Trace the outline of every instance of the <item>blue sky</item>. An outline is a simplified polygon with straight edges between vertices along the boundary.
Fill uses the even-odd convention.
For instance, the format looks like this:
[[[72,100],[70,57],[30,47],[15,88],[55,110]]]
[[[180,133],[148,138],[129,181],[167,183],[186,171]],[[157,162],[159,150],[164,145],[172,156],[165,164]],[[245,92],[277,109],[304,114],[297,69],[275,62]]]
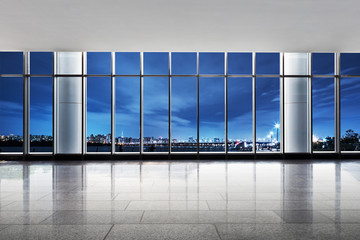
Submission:
[[[252,130],[253,126],[252,121],[252,78],[228,78],[228,135],[229,139],[236,140],[252,140]]]
[[[35,135],[52,135],[52,104],[53,100],[52,87],[53,82],[51,77],[30,77],[30,91],[36,94],[30,94],[30,134]]]
[[[197,136],[197,77],[175,77],[171,79],[171,103],[172,105],[171,110],[172,138],[176,139],[180,141],[187,141],[192,136],[195,140]]]
[[[335,112],[334,83],[334,78],[313,78],[312,84],[313,100],[312,98],[313,104],[313,135],[317,138],[324,138],[328,136],[334,137],[335,133],[334,127],[335,125],[334,110]]]
[[[111,133],[111,77],[88,77],[87,80],[87,137],[91,134],[97,135],[98,134],[105,134]]]
[[[200,88],[199,101],[199,124],[200,140],[204,138],[213,140],[215,138],[220,138],[220,140],[225,138],[225,107],[224,109],[225,103],[225,81],[223,77],[201,77],[199,81]]]
[[[7,135],[9,134],[22,135],[23,127],[23,78],[13,77],[2,77],[0,80],[0,135]]]
[[[274,128],[276,124],[280,121],[280,78],[262,78],[257,78],[256,81],[256,134],[256,138],[260,141],[270,141],[267,137],[271,131],[275,133],[276,129]]]
[[[139,116],[140,112],[140,77],[117,77],[115,80],[115,95],[116,93],[115,114],[116,123],[115,130],[115,136],[121,136],[122,132],[126,136],[135,138],[139,138],[140,134],[140,120]]]
[[[190,137],[196,138],[196,116],[197,86],[195,77],[172,77],[171,82],[171,111],[172,137],[185,142]],[[224,101],[224,77],[201,77],[200,82],[199,94],[200,114],[200,138],[224,138]],[[229,139],[252,140],[252,78],[232,78],[228,77],[228,117]],[[169,81],[167,77],[144,77],[144,136],[168,137],[168,95]],[[129,137],[139,138],[140,82],[139,77],[117,77],[115,90],[116,94],[116,136],[120,136],[122,132]],[[109,134],[111,114],[110,103],[111,79],[107,77],[88,77],[87,111],[88,117],[87,128],[89,134]],[[257,138],[266,138],[270,131],[276,132],[274,125],[280,121],[279,78],[257,78],[256,84],[257,130]],[[15,134],[22,135],[22,78],[2,77],[0,81],[0,135]],[[32,77],[30,81],[31,86],[30,127],[31,134],[39,134],[52,135],[52,79],[48,77]],[[313,133],[318,137],[334,136],[334,100],[333,96],[334,88],[333,78],[313,78]],[[341,82],[342,133],[349,128],[359,132],[360,109],[353,103],[359,100],[360,78],[343,78]],[[171,57],[171,74],[197,74],[196,53],[173,53]],[[225,74],[224,53],[200,53],[199,74]],[[140,53],[116,53],[115,58],[115,74],[140,74]],[[144,74],[168,74],[169,60],[168,53],[144,53]],[[228,53],[228,74],[248,75],[252,73],[252,53]],[[111,53],[88,53],[87,60],[87,74],[111,74]],[[256,59],[256,74],[279,74],[280,65],[278,53],[258,53]],[[0,52],[0,74],[23,74],[22,53],[8,53]],[[32,74],[52,74],[52,53],[30,53],[30,70]],[[332,75],[334,54],[313,54],[313,74]],[[341,54],[341,74],[360,74],[360,54]]]
[[[360,101],[360,78],[343,78],[340,84],[341,92],[340,90],[341,100],[341,112],[342,116],[341,123],[341,134],[343,135],[347,129],[351,129],[358,133],[360,132],[360,105],[358,104]]]
[[[144,77],[143,82],[143,123],[144,121],[143,131],[144,137],[153,137],[157,138],[161,137],[164,138],[168,138],[168,93],[169,81],[167,77]]]

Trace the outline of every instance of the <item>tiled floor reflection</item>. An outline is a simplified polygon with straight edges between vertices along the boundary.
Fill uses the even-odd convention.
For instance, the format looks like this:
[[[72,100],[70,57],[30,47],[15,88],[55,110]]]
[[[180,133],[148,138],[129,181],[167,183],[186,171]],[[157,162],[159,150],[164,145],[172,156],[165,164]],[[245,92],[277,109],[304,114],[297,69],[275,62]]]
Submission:
[[[0,239],[201,239],[359,239],[360,231],[360,162],[352,161],[335,162],[327,161],[312,163],[287,160],[289,161],[201,162],[193,161],[179,162],[0,162]]]

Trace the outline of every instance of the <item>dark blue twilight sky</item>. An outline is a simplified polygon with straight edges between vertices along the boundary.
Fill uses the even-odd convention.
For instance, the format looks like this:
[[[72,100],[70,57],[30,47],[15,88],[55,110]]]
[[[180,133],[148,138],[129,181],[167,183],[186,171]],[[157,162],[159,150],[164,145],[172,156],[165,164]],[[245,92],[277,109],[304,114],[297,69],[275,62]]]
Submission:
[[[196,138],[196,113],[197,89],[196,77],[178,77],[171,78],[171,111],[172,137],[181,141],[186,141],[191,137]],[[225,81],[223,77],[200,77],[199,87],[200,121],[200,140],[204,139],[225,138],[224,127]],[[252,140],[252,79],[245,77],[228,77],[228,114],[229,139]],[[144,77],[144,137],[168,137],[168,97],[169,79],[165,77]],[[139,137],[140,87],[140,78],[135,76],[115,77],[116,107],[116,136]],[[111,77],[94,77],[87,78],[88,95],[87,100],[87,134],[110,134],[111,107]],[[275,124],[279,122],[280,116],[280,78],[256,78],[257,139],[265,139],[271,130],[276,134]],[[16,134],[22,136],[22,78],[14,77],[0,77],[0,135]],[[52,135],[52,77],[31,77],[30,82],[30,130],[31,134]],[[313,132],[316,137],[334,136],[334,78],[313,78]],[[360,78],[342,78],[341,85],[342,134],[349,128],[359,132],[360,107],[353,103],[360,101]],[[115,53],[115,74],[139,75],[140,71],[140,53]],[[171,72],[176,75],[197,74],[196,53],[172,53]],[[223,53],[200,53],[199,72],[203,75],[221,75],[225,73]],[[153,75],[167,75],[169,64],[168,53],[144,53],[144,74]],[[252,75],[252,53],[228,53],[228,74]],[[87,53],[87,72],[89,74],[111,74],[111,53]],[[0,74],[23,74],[22,53],[0,52]],[[279,53],[258,53],[256,59],[256,74],[279,74]],[[52,74],[52,53],[34,53],[30,55],[31,74]],[[313,55],[313,74],[322,75],[332,75],[334,71],[334,55],[330,53]],[[341,54],[341,74],[352,75],[360,75],[360,54]]]
[[[23,127],[23,77],[0,77],[0,135],[7,135],[11,134],[22,135]],[[23,74],[23,56],[22,52],[0,52],[0,74]]]

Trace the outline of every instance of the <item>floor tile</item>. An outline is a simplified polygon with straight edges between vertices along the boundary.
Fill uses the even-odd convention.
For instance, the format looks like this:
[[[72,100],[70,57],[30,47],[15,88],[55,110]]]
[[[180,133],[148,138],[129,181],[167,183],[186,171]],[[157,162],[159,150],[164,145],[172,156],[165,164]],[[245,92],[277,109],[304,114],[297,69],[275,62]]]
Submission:
[[[320,210],[330,210],[335,208],[331,206],[332,202],[329,203],[325,202],[316,201],[312,202],[300,201],[276,201],[272,200],[268,201],[247,201],[241,200],[243,201],[207,201],[209,206],[210,210],[243,210],[241,211],[250,210],[248,211],[257,210],[311,210],[315,209]]]
[[[199,211],[145,211],[142,219],[141,223],[156,223],[160,224],[173,223],[200,223],[199,216]]]
[[[334,239],[339,239],[340,235],[340,232],[334,224],[216,224],[216,226],[222,239],[223,240],[252,239],[286,240],[293,239],[326,239],[330,240]]]
[[[7,197],[13,194],[14,193],[4,192],[3,188],[2,190],[1,188],[0,195],[0,201],[1,201],[5,199],[7,198],[5,197]]]
[[[331,223],[315,223],[313,224],[302,223],[298,224],[284,224],[283,226],[283,230],[286,234],[291,236],[290,240],[291,239],[319,239],[336,240],[341,238],[340,227],[339,225]]]
[[[102,211],[106,210],[110,211],[112,210],[117,211],[124,210],[129,203],[129,201],[113,201],[109,200],[99,201],[82,201],[76,200],[68,201],[70,200],[58,201],[45,201],[42,200],[38,201],[23,202],[17,201],[0,209],[3,211],[28,211],[51,210],[57,211],[66,210],[82,210],[87,211],[91,210],[98,211],[96,210]]]
[[[13,201],[0,200],[0,210],[5,208],[7,206],[15,202]]]
[[[350,210],[340,210],[336,211],[320,211],[320,213],[336,222],[337,223],[360,223],[360,211]]]
[[[41,199],[47,196],[49,196],[52,194],[49,192],[43,192],[45,193],[37,192],[24,192],[22,193],[13,193],[3,198],[5,199],[2,200],[11,201],[22,201],[24,200],[29,201],[33,200],[34,201]]]
[[[273,212],[271,211],[210,211],[206,212],[202,211],[201,210],[199,218],[201,223],[282,223],[282,219]]]
[[[0,225],[0,231],[10,226],[11,225]]]
[[[337,210],[353,210],[360,211],[360,200],[341,200]],[[333,201],[336,202],[336,201],[337,200]]]
[[[105,240],[119,239],[126,240],[160,240],[164,239],[169,240],[188,240],[192,239],[201,240],[220,240],[215,228],[214,225],[206,224],[139,224],[141,225],[133,224],[126,224],[122,225],[115,225]]]
[[[145,211],[142,221],[142,223],[258,223],[282,223],[281,218],[274,213],[270,211]]]
[[[210,210],[256,210],[256,206],[255,202],[251,201],[207,201],[207,202],[209,206]]]
[[[330,210],[334,209],[334,202],[332,201],[309,201],[305,200],[299,201],[294,201],[290,200],[292,201],[286,201],[282,202],[281,207],[282,210],[326,210]]]
[[[147,192],[143,193],[144,192],[140,193],[120,193],[116,196],[114,200],[133,200],[164,201],[166,200],[183,201],[214,200],[224,200],[221,195],[220,193],[151,193]]]
[[[305,210],[286,210],[282,211],[273,211],[277,214],[283,219],[285,223],[331,223],[335,222],[333,220],[317,211]]]
[[[340,226],[342,239],[357,240],[359,239],[360,233],[360,224],[341,224]]]
[[[127,206],[126,210],[184,210],[182,211],[191,210],[209,210],[209,208],[206,202],[207,201],[131,201],[129,205]]]
[[[103,240],[110,229],[112,225],[72,225],[68,226],[64,225],[13,225],[1,231],[0,239],[23,239],[50,240],[48,239],[55,240]]]
[[[222,240],[252,240],[256,239],[281,240],[285,240],[292,239],[291,235],[284,233],[282,224],[216,224],[216,229],[217,227],[219,233]]]
[[[57,211],[52,216],[40,224],[58,225],[77,224],[83,225],[90,224],[110,224],[133,223],[139,223],[143,214],[143,211]]]
[[[53,214],[53,211],[0,211],[0,224],[38,224],[49,217]]]
[[[107,201],[113,200],[116,196],[118,194],[106,193],[96,193],[76,192],[65,192],[63,193],[58,193],[51,195],[52,194],[40,198],[40,200],[45,201],[58,201],[73,200],[90,201],[105,200],[109,200]]]

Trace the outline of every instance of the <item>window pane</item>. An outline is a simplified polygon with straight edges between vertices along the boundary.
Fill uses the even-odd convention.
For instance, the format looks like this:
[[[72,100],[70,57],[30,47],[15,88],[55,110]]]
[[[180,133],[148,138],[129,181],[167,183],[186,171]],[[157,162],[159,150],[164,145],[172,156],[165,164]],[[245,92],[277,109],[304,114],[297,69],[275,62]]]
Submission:
[[[143,149],[144,152],[168,152],[168,115],[169,107],[168,109],[169,89],[169,77],[145,77],[143,80],[143,137],[144,135],[143,144],[144,148]]]
[[[334,73],[334,54],[332,53],[313,53],[312,56],[312,74],[317,75],[333,75]]]
[[[252,78],[228,78],[228,151],[245,151],[247,152],[252,151],[253,145],[253,134],[252,132],[253,128],[252,105]]]
[[[149,53],[144,53],[144,74],[150,75],[152,74],[157,75],[155,74],[168,75],[169,73],[169,53],[162,53],[164,52],[158,53],[151,53],[147,52]]]
[[[30,80],[30,152],[52,152],[53,150],[52,122],[53,102],[53,77],[31,77]]]
[[[278,53],[256,53],[256,74],[272,74],[276,75],[280,74],[280,54]]]
[[[224,68],[224,61],[225,61],[224,57],[224,53],[199,53],[199,73],[202,74],[221,74],[223,75],[225,71]]]
[[[56,73],[59,74],[82,74],[82,53],[80,52],[57,52],[56,55],[56,60],[57,58],[56,65]]]
[[[46,75],[52,75],[53,73],[53,53],[51,52],[31,52],[30,55],[30,74],[41,75],[41,74]]]
[[[140,53],[136,52],[118,52],[116,53],[115,54],[115,73],[121,75],[121,74],[126,75],[140,75]]]
[[[242,74],[251,75],[252,73],[252,53],[228,53],[228,74]]]
[[[88,77],[87,80],[87,152],[111,152],[111,77]]]
[[[199,101],[199,130],[200,134],[199,139],[200,147],[199,151],[210,151],[219,152],[224,151],[225,125],[224,118],[225,118],[224,83],[224,78],[200,78]]]
[[[171,116],[172,146],[171,151],[176,152],[197,152],[197,77],[173,77],[171,80]]]
[[[335,102],[334,95],[334,78],[312,78],[312,85],[313,123],[313,151],[334,151],[335,121],[334,116],[335,110],[334,106]]]
[[[23,74],[23,53],[21,52],[0,52],[0,74]]]
[[[171,68],[172,74],[197,74],[197,54],[195,53],[171,53]]]
[[[87,74],[97,74],[110,75],[111,73],[111,53],[109,52],[88,52],[87,55]]]
[[[340,57],[340,65],[341,69],[340,70],[340,74],[345,75],[360,75],[360,53],[342,53]]]
[[[256,151],[263,152],[271,152],[280,151],[280,82],[279,78],[256,78]]]
[[[14,78],[0,77],[0,152],[22,152],[23,150],[22,146],[23,138],[23,78]]]
[[[115,120],[116,124],[115,129],[115,152],[139,152],[140,140],[140,77],[117,77],[115,84],[115,97],[116,105],[115,103],[116,111]]]
[[[360,100],[360,78],[341,78],[340,81],[341,113],[341,151],[360,151],[359,137],[360,129],[360,124],[359,126],[360,118],[360,106],[357,104]]]

